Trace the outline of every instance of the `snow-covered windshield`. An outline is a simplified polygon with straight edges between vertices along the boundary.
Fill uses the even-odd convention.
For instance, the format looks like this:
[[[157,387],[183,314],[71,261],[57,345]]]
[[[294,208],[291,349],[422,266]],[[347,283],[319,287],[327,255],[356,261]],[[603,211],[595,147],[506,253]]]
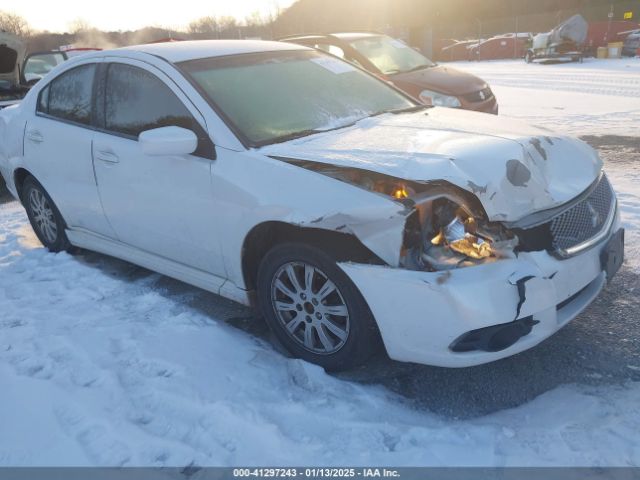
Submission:
[[[385,112],[416,108],[416,104],[383,82],[348,63],[315,51],[285,51],[281,52],[266,52],[201,59],[180,63],[180,67],[201,89],[209,101],[245,141],[252,146],[260,146],[352,124],[360,119]]]
[[[435,63],[404,43],[387,36],[382,35],[378,36],[372,36],[352,41],[350,45],[375,65],[383,74],[393,74],[412,71],[435,66]]]

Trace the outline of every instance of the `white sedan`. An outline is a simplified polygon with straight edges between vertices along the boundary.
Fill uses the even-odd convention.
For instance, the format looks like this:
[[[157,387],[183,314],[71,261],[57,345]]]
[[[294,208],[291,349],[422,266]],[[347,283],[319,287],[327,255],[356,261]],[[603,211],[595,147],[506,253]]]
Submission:
[[[592,301],[620,266],[624,249],[616,198],[596,152],[580,141],[490,115],[422,105],[355,66],[308,48],[287,43],[251,41],[206,41],[147,45],[85,55],[61,64],[31,90],[23,102],[0,112],[0,169],[12,194],[23,203],[39,240],[52,252],[80,247],[118,257],[248,305],[256,305],[281,342],[296,356],[337,371],[363,362],[382,345],[392,359],[452,367],[476,365],[512,355],[538,344],[570,321]]]

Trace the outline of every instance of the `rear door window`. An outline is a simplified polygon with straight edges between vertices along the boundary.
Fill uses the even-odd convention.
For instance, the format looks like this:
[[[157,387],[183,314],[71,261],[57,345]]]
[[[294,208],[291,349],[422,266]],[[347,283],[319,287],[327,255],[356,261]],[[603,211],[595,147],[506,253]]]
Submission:
[[[92,97],[93,85],[96,69],[95,63],[77,67],[62,74],[54,79],[41,94],[38,104],[38,111],[59,119],[83,125],[92,125]]]

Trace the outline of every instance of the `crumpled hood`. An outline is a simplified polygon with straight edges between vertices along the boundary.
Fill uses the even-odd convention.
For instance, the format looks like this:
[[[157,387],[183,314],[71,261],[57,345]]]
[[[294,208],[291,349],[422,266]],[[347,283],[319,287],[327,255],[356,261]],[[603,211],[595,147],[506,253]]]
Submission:
[[[437,107],[415,113],[389,114],[363,120],[352,126],[261,148],[263,154],[366,170],[416,182],[445,180],[475,194],[483,205],[490,220],[517,221],[533,213],[562,205],[580,194],[594,182],[602,168],[602,163],[595,151],[583,142],[573,138],[556,135],[545,129],[530,126],[511,119],[484,114]]]

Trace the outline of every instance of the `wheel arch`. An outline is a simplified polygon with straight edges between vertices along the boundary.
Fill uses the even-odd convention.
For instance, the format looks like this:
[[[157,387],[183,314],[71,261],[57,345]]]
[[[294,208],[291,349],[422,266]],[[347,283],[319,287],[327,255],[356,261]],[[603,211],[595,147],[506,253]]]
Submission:
[[[20,200],[22,201],[22,191],[24,183],[27,177],[31,176],[31,177],[35,178],[35,176],[29,171],[23,167],[19,167],[14,171],[13,178],[16,191]]]
[[[385,264],[382,260],[362,243],[355,235],[326,229],[305,227],[280,221],[266,221],[253,227],[246,236],[242,244],[241,257],[241,265],[244,284],[247,290],[252,291],[256,290],[258,269],[261,262],[267,252],[280,243],[289,242],[296,242],[305,243],[318,248],[324,251],[337,261],[352,261],[364,263]]]

